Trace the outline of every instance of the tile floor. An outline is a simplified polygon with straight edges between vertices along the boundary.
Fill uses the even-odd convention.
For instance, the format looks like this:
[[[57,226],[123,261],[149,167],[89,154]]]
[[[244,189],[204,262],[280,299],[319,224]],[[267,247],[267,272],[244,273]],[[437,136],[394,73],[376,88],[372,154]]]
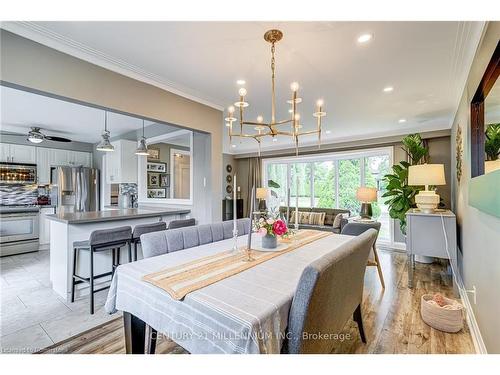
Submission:
[[[0,313],[0,353],[31,353],[70,337],[117,317],[117,314],[110,315],[105,312],[103,307],[106,299],[108,290],[98,292],[95,296],[95,315],[89,315],[88,297],[81,297],[73,303],[67,302],[52,290],[49,278],[49,251],[42,251],[0,258],[0,294],[1,298]]]

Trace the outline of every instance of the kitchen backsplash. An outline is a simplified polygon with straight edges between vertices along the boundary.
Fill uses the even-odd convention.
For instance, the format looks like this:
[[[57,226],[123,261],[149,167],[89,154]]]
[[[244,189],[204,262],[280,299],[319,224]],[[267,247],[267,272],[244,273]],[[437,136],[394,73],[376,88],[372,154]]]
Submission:
[[[0,184],[0,205],[29,205],[37,203],[38,191],[37,185],[29,185],[7,184]]]

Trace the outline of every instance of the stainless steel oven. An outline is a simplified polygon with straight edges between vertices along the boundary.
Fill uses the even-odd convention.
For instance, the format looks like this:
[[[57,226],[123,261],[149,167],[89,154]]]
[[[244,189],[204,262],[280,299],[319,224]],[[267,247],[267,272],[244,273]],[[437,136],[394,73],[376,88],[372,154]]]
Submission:
[[[26,252],[37,251],[39,247],[39,211],[38,207],[3,207],[0,211],[0,256],[12,255]]]

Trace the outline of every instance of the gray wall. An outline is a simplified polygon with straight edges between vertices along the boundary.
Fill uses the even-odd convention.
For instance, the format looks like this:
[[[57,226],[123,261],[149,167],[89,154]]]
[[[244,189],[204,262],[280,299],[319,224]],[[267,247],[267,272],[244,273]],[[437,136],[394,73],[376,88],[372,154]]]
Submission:
[[[459,258],[462,275],[466,288],[471,289],[474,285],[477,289],[477,305],[469,296],[469,300],[486,346],[489,353],[500,353],[500,325],[499,321],[500,309],[500,219],[478,210],[468,204],[469,186],[471,179],[470,104],[472,99],[500,37],[500,22],[490,22],[483,38],[482,43],[476,54],[452,129],[451,155],[455,159],[456,151],[456,135],[458,126],[462,127],[463,143],[463,173],[460,183],[456,177],[456,164],[452,163],[452,187],[453,207],[457,217],[461,255]],[[491,189],[499,190],[499,186],[491,186]]]

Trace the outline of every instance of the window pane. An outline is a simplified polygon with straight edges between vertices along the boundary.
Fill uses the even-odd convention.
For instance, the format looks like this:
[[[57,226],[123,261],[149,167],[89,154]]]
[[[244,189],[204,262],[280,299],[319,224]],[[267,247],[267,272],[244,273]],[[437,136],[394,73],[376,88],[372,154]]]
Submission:
[[[274,193],[271,193],[272,197],[271,200],[276,200],[276,203],[270,202],[271,206],[287,206],[287,164],[267,164],[267,181],[265,181],[266,186]],[[270,181],[277,183],[280,187],[278,188],[269,186]]]
[[[313,163],[314,169],[314,207],[325,208],[336,208],[335,195],[335,165],[333,161],[325,161],[323,162],[317,162]]]
[[[372,203],[373,217],[381,222],[381,229],[379,235],[379,239],[390,241],[390,217],[388,212],[388,208],[384,203],[385,198],[381,198],[386,191],[386,186],[382,182],[384,175],[390,173],[390,166],[389,155],[378,155],[378,156],[365,157],[365,186],[376,187],[378,190],[378,201]]]
[[[356,215],[360,210],[360,202],[356,198],[356,191],[360,185],[361,171],[361,166],[360,159],[347,159],[343,160],[339,160],[339,172],[338,176],[339,182],[339,190],[338,194],[339,198],[339,209],[346,209],[350,210],[352,215]]]
[[[298,185],[299,189],[298,196],[298,203],[299,207],[311,207],[311,184],[310,184],[312,169],[312,163],[296,163],[291,165],[291,196],[290,205],[295,208],[296,202],[297,178],[298,176]]]

